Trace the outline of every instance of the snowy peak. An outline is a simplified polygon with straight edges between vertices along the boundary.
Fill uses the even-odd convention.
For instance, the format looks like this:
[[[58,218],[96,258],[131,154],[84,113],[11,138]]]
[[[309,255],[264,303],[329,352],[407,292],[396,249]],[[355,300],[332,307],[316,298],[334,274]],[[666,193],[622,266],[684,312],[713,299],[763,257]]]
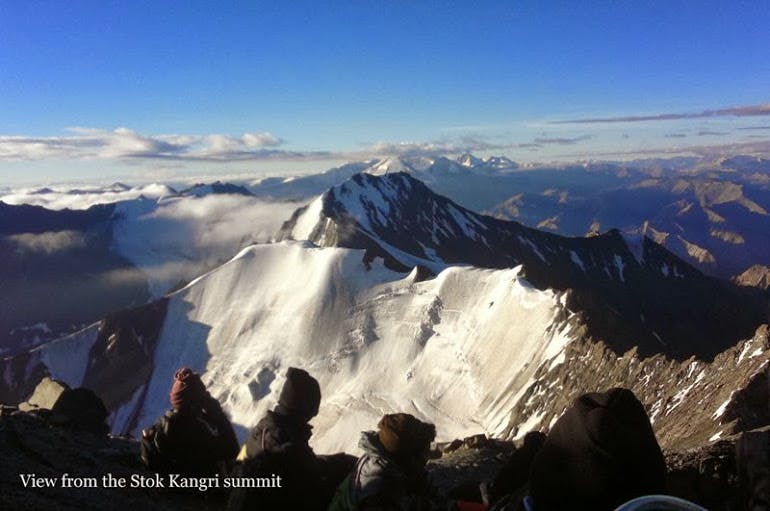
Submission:
[[[517,163],[505,157],[492,156],[483,160],[484,165],[489,168],[502,170],[503,169],[515,169],[519,167]]]
[[[462,175],[468,175],[481,172],[486,173],[503,170],[511,170],[519,167],[516,163],[505,157],[494,156],[483,159],[477,157],[469,153],[465,153],[454,159],[441,156],[428,157],[422,156],[418,157],[412,156],[390,157],[370,165],[364,172],[374,175],[382,175],[390,173],[403,172],[409,173],[420,179],[428,179],[447,175],[451,176]]]
[[[615,230],[589,238],[568,238],[525,227],[518,223],[499,220],[472,212],[433,192],[423,183],[405,172],[380,176],[361,174],[329,190],[311,206],[298,211],[279,233],[278,239],[308,239],[319,245],[366,249],[368,261],[381,257],[389,267],[404,271],[421,264],[436,273],[450,265],[469,265],[488,268],[510,268],[523,264],[526,278],[539,289],[572,290],[570,308],[586,314],[592,332],[621,352],[638,345],[641,353],[650,354],[662,351],[677,357],[699,356],[707,359],[740,338],[746,338],[766,317],[762,300],[745,295],[727,284],[709,278],[648,238],[640,238],[636,247]],[[670,317],[686,318],[674,325]]]
[[[384,175],[389,173],[406,172],[413,172],[415,169],[408,163],[402,159],[397,157],[391,157],[378,162],[369,167],[365,172],[372,175]]]
[[[457,163],[464,167],[472,168],[483,163],[482,160],[469,153],[465,153],[457,158]]]

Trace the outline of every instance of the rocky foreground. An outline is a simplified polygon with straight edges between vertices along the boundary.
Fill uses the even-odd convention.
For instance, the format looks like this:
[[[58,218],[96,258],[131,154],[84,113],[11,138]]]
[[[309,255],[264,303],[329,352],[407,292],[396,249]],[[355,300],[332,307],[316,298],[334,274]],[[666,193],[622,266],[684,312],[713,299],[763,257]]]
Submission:
[[[129,509],[166,510],[198,510],[223,509],[226,497],[224,490],[172,489],[156,489],[145,487],[130,487],[133,481],[152,481],[155,475],[143,467],[139,459],[139,444],[134,439],[101,436],[57,425],[46,411],[20,412],[11,408],[3,408],[0,414],[0,450],[3,454],[3,462],[0,466],[0,509],[49,509],[108,510]],[[693,501],[713,510],[741,510],[741,487],[754,484],[753,478],[767,471],[767,449],[770,431],[758,430],[722,440],[701,448],[666,452],[669,475],[669,492]],[[442,494],[473,495],[480,481],[491,480],[496,472],[516,448],[514,443],[488,439],[480,435],[464,440],[436,446],[436,458],[427,465],[432,479]],[[127,481],[127,488],[106,487],[105,478],[109,473],[114,481],[123,478]],[[74,488],[86,482],[97,481],[96,487]],[[736,457],[736,452],[742,449],[743,455]],[[747,448],[751,459],[746,459]]]

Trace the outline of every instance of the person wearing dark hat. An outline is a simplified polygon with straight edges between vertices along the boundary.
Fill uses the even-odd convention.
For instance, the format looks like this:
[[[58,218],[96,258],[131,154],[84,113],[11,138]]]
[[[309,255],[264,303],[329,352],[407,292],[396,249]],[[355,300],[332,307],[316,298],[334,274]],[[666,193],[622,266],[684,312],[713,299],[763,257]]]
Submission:
[[[430,510],[432,506],[425,468],[431,443],[434,439],[436,433],[434,424],[425,423],[406,413],[388,414],[380,420],[377,431],[363,432],[359,445],[365,454],[359,458],[353,471],[340,485],[328,510],[333,511],[374,511],[378,510],[403,511]]]
[[[529,489],[531,504],[535,511],[544,511],[570,509],[612,510],[621,504],[639,496],[662,493],[665,488],[666,465],[644,407],[629,389],[614,388],[606,392],[584,394],[557,420],[533,462],[530,476]]]
[[[318,414],[321,399],[320,384],[306,370],[290,367],[280,394],[277,406],[263,417],[251,431],[238,456],[237,473],[247,477],[260,477],[274,474],[281,475],[282,489],[272,489],[268,492],[245,489],[232,491],[228,504],[228,510],[243,511],[257,508],[266,509],[300,509],[306,511],[325,510],[335,490],[356,459],[343,453],[318,457],[308,443],[313,433],[309,421]]]
[[[304,370],[291,367],[286,372],[286,379],[279,398],[277,406],[266,414],[251,431],[238,459],[252,458],[264,451],[283,451],[290,449],[302,458],[315,459],[315,455],[308,442],[312,435],[312,427],[308,422],[318,414],[321,397],[319,382]]]
[[[232,426],[217,400],[212,397],[206,389],[199,376],[189,368],[183,367],[176,372],[169,397],[172,408],[159,418],[155,424],[143,431],[141,446],[141,458],[148,467],[159,472],[184,474],[193,476],[202,475],[212,475],[218,472],[222,464],[234,460],[238,452],[238,443]]]

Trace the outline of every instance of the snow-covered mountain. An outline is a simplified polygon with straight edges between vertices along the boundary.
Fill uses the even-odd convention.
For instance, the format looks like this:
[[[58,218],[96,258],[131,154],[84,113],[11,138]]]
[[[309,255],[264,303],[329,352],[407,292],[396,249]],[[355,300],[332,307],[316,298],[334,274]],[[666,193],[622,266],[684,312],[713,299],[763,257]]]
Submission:
[[[492,270],[449,268],[435,278],[420,280],[417,270],[405,275],[385,268],[380,260],[365,264],[361,250],[316,247],[304,241],[248,247],[235,258],[153,307],[129,312],[11,360],[3,368],[4,382],[22,382],[24,374],[47,372],[74,385],[84,384],[98,390],[114,413],[113,430],[134,432],[153,421],[168,405],[168,389],[175,369],[183,364],[205,373],[204,380],[238,425],[249,427],[275,400],[285,368],[294,364],[306,368],[320,380],[324,395],[322,412],[316,420],[315,444],[322,450],[355,448],[355,431],[373,426],[384,410],[406,410],[436,421],[444,439],[482,431],[501,431],[507,426],[509,412],[534,369],[546,361],[555,362],[571,337],[571,326],[562,295],[549,291],[537,291],[520,276],[520,269]],[[499,350],[503,338],[507,349]]]
[[[429,185],[431,189],[474,211],[482,211],[502,219],[516,220],[526,225],[570,236],[615,229],[631,234],[645,232],[680,257],[706,273],[726,279],[738,275],[754,264],[770,265],[770,178],[767,160],[754,157],[736,157],[708,160],[689,158],[647,160],[622,164],[590,163],[580,165],[540,166],[524,169],[504,157],[479,158],[466,153],[455,160],[443,157],[395,157],[349,165],[318,175],[253,185],[251,191],[259,196],[288,197],[307,200],[344,181],[358,171],[378,175],[396,172],[406,172]]]
[[[665,446],[711,441],[768,419],[749,405],[767,398],[766,371],[770,357],[766,332],[767,302],[706,277],[650,240],[627,240],[616,232],[585,239],[565,238],[473,213],[435,193],[406,173],[388,173],[382,176],[358,175],[297,212],[282,228],[282,236],[311,239],[249,246],[227,262],[160,301],[114,314],[84,330],[0,361],[0,401],[23,400],[43,374],[95,389],[110,409],[113,432],[137,432],[165,411],[174,370],[185,364],[202,373],[206,384],[232,417],[241,436],[277,399],[286,367],[302,366],[318,378],[324,395],[312,442],[319,452],[356,449],[357,432],[373,427],[384,412],[406,411],[437,424],[440,440],[481,432],[518,438],[531,428],[547,428],[576,393],[619,384],[633,387],[648,407]],[[687,409],[704,412],[682,416]]]
[[[434,278],[421,280],[417,269],[406,275],[386,269],[378,259],[366,265],[363,251],[335,248],[318,248],[302,241],[249,247],[231,261],[156,304],[111,316],[100,324],[2,362],[3,399],[23,389],[7,386],[44,373],[72,384],[96,389],[112,411],[113,431],[137,433],[165,410],[174,369],[185,364],[204,374],[204,381],[230,414],[241,435],[276,401],[286,366],[303,366],[319,379],[323,393],[321,413],[315,421],[314,445],[320,452],[355,449],[356,432],[373,426],[384,411],[404,410],[435,422],[442,440],[480,432],[520,438],[531,427],[546,427],[581,386],[618,383],[621,376],[658,411],[654,416],[673,442],[686,442],[688,429],[665,419],[677,408],[705,410],[697,431],[708,438],[732,428],[741,414],[738,400],[725,416],[728,406],[762,371],[770,357],[766,339],[734,348],[713,363],[689,360],[680,364],[659,356],[641,361],[634,355],[618,356],[587,340],[584,323],[566,307],[566,294],[536,289],[521,276],[521,269],[493,270],[450,267]],[[713,387],[713,393],[686,391],[696,386]],[[727,357],[737,369],[727,375]]]
[[[594,319],[588,322],[591,333],[601,338],[612,339],[611,346],[621,353],[635,346],[644,354],[663,352],[683,358],[693,355],[710,358],[739,339],[748,337],[766,317],[766,305],[763,299],[706,276],[646,237],[625,238],[615,231],[588,238],[567,238],[472,212],[437,194],[406,172],[379,176],[360,174],[330,190],[294,215],[282,228],[279,239],[308,239],[319,245],[366,249],[369,258],[382,257],[390,267],[404,270],[415,265],[422,265],[437,273],[448,265],[462,264],[492,268],[506,268],[524,264],[527,279],[539,289],[573,290],[569,307]]]

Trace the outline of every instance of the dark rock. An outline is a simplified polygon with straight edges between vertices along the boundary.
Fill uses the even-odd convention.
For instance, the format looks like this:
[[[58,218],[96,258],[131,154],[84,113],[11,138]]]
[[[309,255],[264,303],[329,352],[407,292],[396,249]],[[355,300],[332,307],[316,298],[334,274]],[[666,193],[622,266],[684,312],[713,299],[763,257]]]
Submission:
[[[741,501],[745,503],[745,509],[752,511],[762,511],[770,509],[770,425],[766,427],[746,432],[739,437],[736,443],[736,462],[740,487]]]
[[[102,486],[102,478],[109,473],[116,478],[125,478],[129,483],[132,476],[154,477],[139,461],[139,443],[120,438],[112,438],[55,426],[47,419],[46,414],[18,412],[9,416],[0,416],[0,450],[3,454],[3,462],[0,466],[0,509],[69,510],[106,510],[145,509],[155,511],[188,510],[211,510],[224,508],[224,496],[209,491],[136,488],[110,488]],[[20,476],[25,474],[58,479],[55,487],[35,488],[24,487]],[[80,488],[62,488],[61,477],[65,473],[74,478],[94,478],[98,487]]]

